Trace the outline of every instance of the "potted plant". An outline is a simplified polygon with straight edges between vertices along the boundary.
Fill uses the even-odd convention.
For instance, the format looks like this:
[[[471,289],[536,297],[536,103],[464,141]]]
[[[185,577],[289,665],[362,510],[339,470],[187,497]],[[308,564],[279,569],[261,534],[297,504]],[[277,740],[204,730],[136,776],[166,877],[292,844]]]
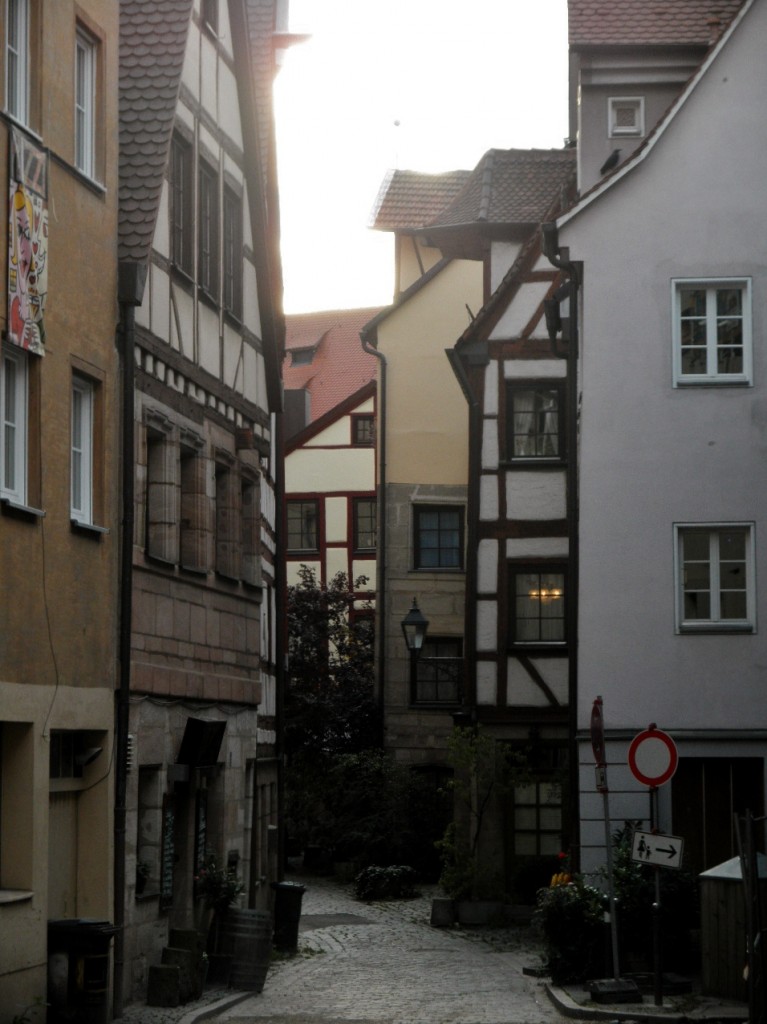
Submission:
[[[195,892],[208,912],[207,926],[197,927],[207,936],[208,948],[211,954],[218,954],[222,919],[230,907],[244,890],[244,883],[231,868],[219,866],[216,855],[209,853],[204,859],[195,878]]]

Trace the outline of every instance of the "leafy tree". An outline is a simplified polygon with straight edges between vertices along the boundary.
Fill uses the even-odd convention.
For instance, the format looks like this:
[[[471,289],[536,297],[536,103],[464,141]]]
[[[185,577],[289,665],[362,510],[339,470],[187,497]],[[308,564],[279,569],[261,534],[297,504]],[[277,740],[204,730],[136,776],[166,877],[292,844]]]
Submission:
[[[314,570],[302,564],[299,570],[299,582],[288,588],[287,606],[289,667],[285,714],[285,744],[289,761],[308,753],[316,763],[329,756],[357,752],[375,744],[379,734],[379,718],[373,687],[373,629],[371,619],[351,617],[356,594],[367,586],[368,578],[360,575],[350,588],[346,574],[338,572],[327,584],[319,583]]]
[[[494,897],[504,886],[497,872],[490,871],[484,865],[481,848],[481,838],[488,809],[517,785],[529,782],[531,777],[526,755],[486,733],[478,726],[455,727],[448,740],[448,759],[455,772],[450,784],[455,796],[455,818],[437,845],[444,863],[440,883],[448,895],[458,899]]]

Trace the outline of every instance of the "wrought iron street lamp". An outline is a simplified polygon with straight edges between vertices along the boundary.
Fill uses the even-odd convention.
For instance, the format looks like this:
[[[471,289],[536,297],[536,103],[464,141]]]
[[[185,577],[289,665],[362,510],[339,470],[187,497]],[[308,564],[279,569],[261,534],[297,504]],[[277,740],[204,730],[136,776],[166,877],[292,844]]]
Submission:
[[[421,651],[426,633],[429,625],[428,621],[419,610],[416,598],[414,596],[412,607],[402,621],[401,625],[406,644],[412,660],[416,660]]]

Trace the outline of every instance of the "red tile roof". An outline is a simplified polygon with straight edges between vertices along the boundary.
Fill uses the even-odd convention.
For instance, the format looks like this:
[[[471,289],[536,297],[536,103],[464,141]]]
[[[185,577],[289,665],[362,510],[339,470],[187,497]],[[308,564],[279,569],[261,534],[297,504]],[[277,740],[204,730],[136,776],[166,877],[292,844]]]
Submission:
[[[286,389],[307,389],[310,396],[310,415],[309,422],[313,422],[342,402],[376,377],[378,360],[363,350],[360,340],[360,330],[380,311],[381,307],[286,315],[286,345],[287,353],[283,366],[284,385]],[[314,348],[312,363],[292,366],[291,351]]]
[[[570,182],[575,172],[575,149],[548,150],[494,149],[487,152],[472,173],[461,192],[429,223],[428,227],[445,227],[473,223],[506,224],[539,223]]]
[[[568,0],[569,39],[571,46],[606,45],[711,45],[742,5],[743,0]]]
[[[369,225],[378,230],[392,231],[422,228],[435,217],[457,196],[472,174],[467,169],[435,174],[404,170],[389,170],[380,188]]]

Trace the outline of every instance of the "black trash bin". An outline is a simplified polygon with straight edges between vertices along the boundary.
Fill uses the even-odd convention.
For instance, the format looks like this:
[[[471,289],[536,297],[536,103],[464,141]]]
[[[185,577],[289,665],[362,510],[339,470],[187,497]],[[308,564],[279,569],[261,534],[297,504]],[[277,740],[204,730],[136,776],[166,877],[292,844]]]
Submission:
[[[298,933],[301,914],[302,897],[306,889],[301,883],[284,882],[272,882],[271,887],[275,893],[274,918],[274,945],[276,949],[286,952],[296,952],[298,943]]]
[[[111,922],[103,920],[80,918],[48,921],[48,1001],[49,1005],[48,1024],[62,1024],[73,1021],[83,1024],[107,1024],[109,1017],[109,948],[111,940],[117,930]]]

